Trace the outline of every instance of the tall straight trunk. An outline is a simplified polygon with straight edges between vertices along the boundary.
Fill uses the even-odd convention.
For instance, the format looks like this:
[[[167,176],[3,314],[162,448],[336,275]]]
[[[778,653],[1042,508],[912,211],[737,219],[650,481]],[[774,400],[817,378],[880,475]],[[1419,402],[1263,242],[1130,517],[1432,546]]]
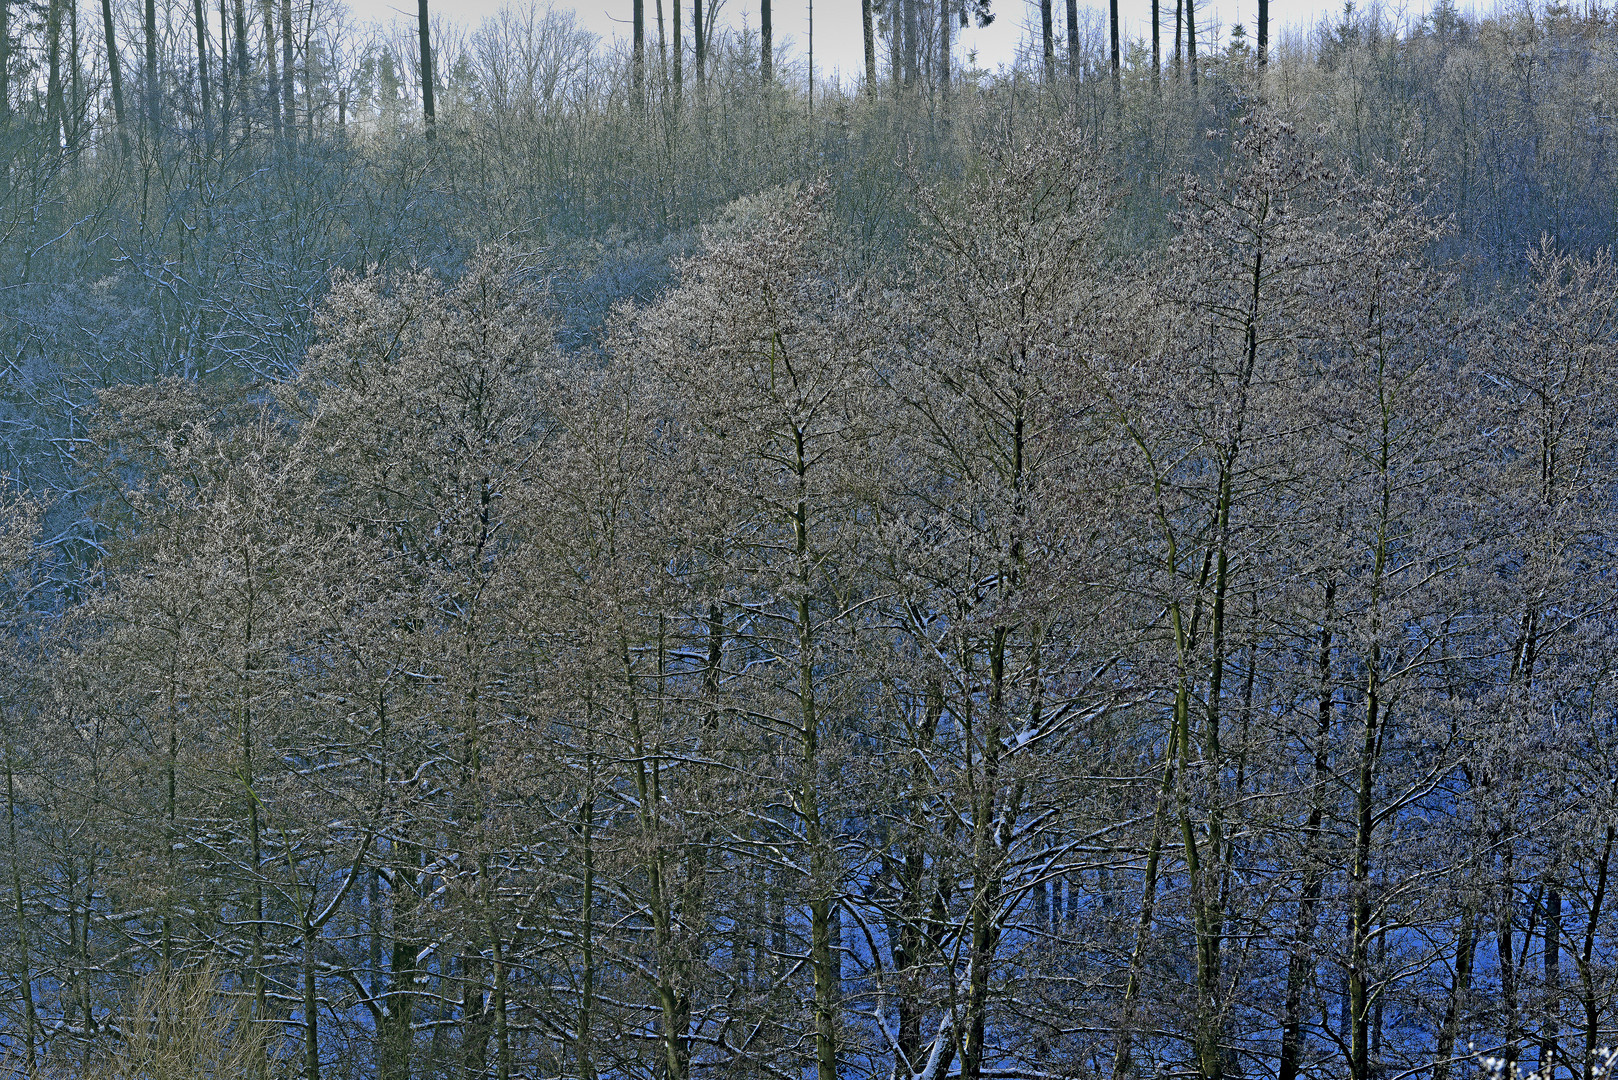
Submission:
[[[704,22],[703,0],[693,0],[692,7],[693,57],[696,81],[699,88],[705,85],[706,73],[706,38]],[[862,0],[867,6],[871,0]]]
[[[210,81],[207,18],[205,0],[193,0],[194,17],[196,34],[197,64],[199,83],[201,118],[206,138],[211,134],[211,116],[212,90]]]
[[[1115,92],[1119,89],[1120,83],[1121,56],[1120,49],[1120,24],[1118,0],[1110,0],[1109,5],[1110,40],[1110,64],[1113,87]]]
[[[122,149],[127,153],[129,146],[121,67],[115,27],[110,0],[101,0],[101,5],[110,87],[114,110],[115,121]],[[3,72],[8,46],[0,44],[0,92],[4,89],[5,79]],[[0,22],[0,43],[8,41],[4,25]],[[0,0],[0,13],[9,8],[9,3],[4,0]],[[0,93],[0,106],[9,109],[4,95]]]
[[[773,82],[773,41],[771,0],[761,0],[761,83],[766,86]]]
[[[47,8],[46,35],[48,75],[47,79],[46,124],[52,149],[60,146],[64,117],[63,89],[61,75],[61,20],[63,0],[49,0]]]
[[[1172,793],[1175,789],[1179,734],[1182,717],[1181,702],[1177,699],[1162,777],[1158,792],[1142,881],[1142,892],[1124,991],[1117,1021],[1118,1029],[1112,1080],[1124,1080],[1135,1072],[1132,1055],[1135,1012],[1140,993],[1140,983],[1150,942],[1159,882],[1163,838]],[[1053,898],[1055,907],[1061,908],[1059,890]]]
[[[433,54],[430,41],[429,8],[428,0],[418,0],[418,23],[424,126],[428,139],[434,138],[435,111]]]
[[[596,1080],[593,1050],[593,1025],[595,994],[595,940],[594,929],[595,907],[594,827],[594,756],[589,747],[591,740],[587,732],[586,793],[580,804],[578,827],[582,850],[582,870],[580,952],[582,969],[579,1004],[575,1027],[575,1064],[580,1080]]]
[[[158,73],[157,28],[156,0],[146,0],[144,28],[145,32],[145,76],[146,114],[152,138],[158,138],[161,119],[161,90]]]
[[[1195,15],[1195,0],[1183,0],[1185,8],[1185,26],[1187,63],[1190,83],[1193,88],[1198,86],[1197,35]]]
[[[1324,882],[1322,826],[1331,778],[1329,746],[1335,691],[1332,681],[1332,619],[1337,583],[1329,582],[1325,588],[1324,609],[1317,661],[1319,684],[1313,767],[1314,782],[1304,835],[1303,882],[1289,960],[1284,1005],[1282,1040],[1277,1080],[1296,1080],[1302,1063],[1305,993],[1313,966],[1313,943]]]
[[[84,114],[83,109],[84,100],[82,94],[82,55],[79,21],[79,6],[77,2],[69,3],[70,49],[70,76],[71,94],[68,121],[72,128],[72,138],[77,139],[79,128]]]
[[[801,756],[798,810],[803,822],[809,859],[810,962],[814,991],[815,1051],[817,1080],[837,1080],[837,998],[840,991],[840,972],[834,968],[834,948],[831,938],[832,912],[835,905],[831,848],[824,836],[818,797],[823,783],[819,771],[819,706],[815,674],[817,644],[810,600],[812,586],[807,493],[812,462],[802,427],[793,431],[795,454],[793,466],[799,494],[793,518],[796,603],[795,607],[798,669],[798,717]]]
[[[1049,85],[1055,82],[1055,58],[1053,6],[1053,0],[1040,0],[1040,7],[1044,80]]]
[[[38,1023],[32,981],[31,954],[21,873],[22,861],[17,834],[17,803],[15,781],[14,749],[8,738],[5,751],[6,785],[11,872],[17,952],[16,975],[23,1007],[24,1062],[31,1077],[37,1068],[36,1045]]]
[[[296,68],[291,0],[281,0],[281,77],[283,134],[289,142],[296,141],[296,129],[295,74]],[[424,11],[426,0],[420,0]]]
[[[681,0],[672,0],[672,67],[675,102],[677,107],[683,91],[683,33]]]
[[[633,103],[637,109],[644,108],[645,43],[646,35],[645,0],[633,0],[632,17],[632,59],[631,80]]]
[[[301,942],[302,1012],[304,1067],[304,1080],[320,1080],[320,1061],[318,1037],[318,991],[316,978],[315,955],[317,940],[315,930],[306,924]]]
[[[1160,8],[1162,0],[1151,0],[1150,18],[1151,22],[1152,54],[1152,74],[1154,91],[1159,87],[1161,78]]]
[[[938,80],[940,97],[943,102],[948,103],[952,79],[951,66],[952,43],[951,32],[951,12],[948,0],[941,0],[939,7],[939,46],[938,61],[939,65]]]
[[[220,127],[222,138],[228,140],[230,132],[232,97],[231,39],[229,21],[229,0],[219,0],[221,114]]]
[[[1499,987],[1504,1043],[1500,1057],[1513,1062],[1517,1060],[1521,1030],[1519,1012],[1518,977],[1515,946],[1515,916],[1517,901],[1515,874],[1515,838],[1508,824],[1502,829],[1503,837],[1500,843],[1500,860],[1501,874],[1496,900],[1495,928],[1497,953],[1499,965]]]
[[[1392,539],[1391,421],[1384,373],[1379,371],[1380,440],[1377,448],[1380,494],[1373,561],[1369,579],[1370,648],[1365,663],[1366,676],[1362,729],[1354,791],[1354,836],[1349,873],[1349,898],[1350,914],[1347,975],[1348,1044],[1350,1080],[1369,1080],[1373,1064],[1370,1058],[1370,1034],[1372,979],[1370,948],[1377,932],[1371,894],[1371,845],[1377,821],[1374,800],[1383,720],[1383,687],[1380,681],[1382,658],[1377,636],[1381,629],[1380,605]]]
[[[1373,978],[1370,950],[1375,935],[1373,906],[1371,900],[1371,843],[1375,820],[1373,798],[1381,719],[1381,688],[1378,681],[1380,658],[1378,646],[1373,645],[1369,659],[1362,735],[1355,795],[1355,837],[1350,873],[1350,907],[1348,989],[1350,1021],[1349,1058],[1350,1080],[1369,1080],[1372,1068],[1369,1042]]]
[[[1560,965],[1562,921],[1562,895],[1559,881],[1547,874],[1545,885],[1545,923],[1543,931],[1543,999],[1544,1003],[1539,1052],[1539,1070],[1548,1074],[1553,1063],[1559,1058],[1560,1020]]]
[[[1082,59],[1080,49],[1078,17],[1078,0],[1066,0],[1066,17],[1067,47],[1069,67],[1069,78],[1076,86],[1082,69]]]
[[[903,53],[905,84],[913,86],[919,81],[920,75],[919,30],[916,9],[917,0],[899,0],[902,10],[904,45]]]
[[[238,105],[242,121],[242,134],[245,139],[251,132],[252,94],[250,79],[250,64],[247,35],[246,0],[234,0],[234,39]],[[227,1],[221,0],[222,5]]]
[[[418,943],[413,934],[418,896],[415,882],[420,870],[420,854],[416,846],[403,837],[394,839],[391,853],[393,870],[390,894],[392,946],[390,951],[386,1009],[378,1033],[377,1063],[379,1080],[409,1080],[413,1046],[413,1022],[415,1014]]]
[[[1175,0],[1175,26],[1172,59],[1176,80],[1180,78],[1183,72],[1182,60],[1184,13],[1185,0]]]
[[[1477,941],[1477,911],[1469,902],[1462,911],[1455,953],[1454,978],[1441,1025],[1436,1049],[1432,1080],[1449,1080],[1451,1063],[1461,1025],[1464,1020],[1470,995]]]
[[[274,0],[263,0],[264,51],[267,76],[267,91],[266,102],[271,121],[272,135],[278,142],[282,136],[281,95],[281,75],[278,70],[276,40]]]
[[[877,85],[875,35],[873,0],[861,0],[862,28],[864,56],[865,90],[867,97],[874,96]]]
[[[10,42],[10,16],[11,0],[0,0],[0,122],[9,122],[11,115],[10,84],[9,76],[11,55]],[[107,21],[109,54],[115,57],[111,28],[109,0],[102,0]],[[118,86],[117,79],[114,75],[114,87]],[[114,59],[113,72],[117,70]]]
[[[1600,1015],[1604,1004],[1593,962],[1593,954],[1607,888],[1609,869],[1615,841],[1618,837],[1618,827],[1608,824],[1602,850],[1597,866],[1596,887],[1590,903],[1581,948],[1576,960],[1580,979],[1580,997],[1584,1015],[1584,1047],[1583,1080],[1597,1080],[1597,1059],[1600,1054]]]
[[[1269,18],[1269,0],[1257,0],[1257,57],[1258,63],[1261,68],[1268,64]]]

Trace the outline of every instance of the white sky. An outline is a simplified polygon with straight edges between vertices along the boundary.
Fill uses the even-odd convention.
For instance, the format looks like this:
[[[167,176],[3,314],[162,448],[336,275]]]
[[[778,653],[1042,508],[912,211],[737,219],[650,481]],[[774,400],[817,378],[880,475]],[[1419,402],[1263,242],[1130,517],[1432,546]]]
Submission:
[[[859,0],[815,0],[815,70],[822,79],[836,72],[857,74],[863,63]],[[1011,62],[1021,41],[1037,31],[1039,17],[1037,0],[994,0],[995,23],[985,29],[969,28],[961,34],[961,52],[976,50],[979,63],[990,70]],[[1305,29],[1323,17],[1333,17],[1341,11],[1341,0],[1271,0],[1272,36]],[[583,27],[605,38],[628,34],[632,0],[581,0],[573,6]],[[788,38],[794,54],[801,57],[807,40],[809,0],[773,0],[773,26],[777,43]],[[433,13],[473,26],[507,3],[526,3],[530,0],[430,0]],[[1257,0],[1199,0],[1198,25],[1227,25],[1238,19],[1245,21],[1251,33]],[[348,0],[358,22],[415,22],[416,10],[411,0]],[[1124,35],[1143,38],[1149,33],[1150,0],[1120,0]],[[751,25],[758,26],[758,0],[722,0],[721,21],[740,26],[744,11]],[[1159,0],[1165,4],[1163,51],[1171,48],[1173,0]],[[1065,24],[1065,1],[1056,0],[1058,33]],[[1407,0],[1412,14],[1426,9],[1425,0]],[[647,0],[649,31],[654,25],[655,0]],[[1398,21],[1401,0],[1384,3]],[[1094,8],[1094,0],[1080,0],[1081,8]],[[689,19],[690,1],[682,3]],[[561,7],[567,0],[554,0]]]

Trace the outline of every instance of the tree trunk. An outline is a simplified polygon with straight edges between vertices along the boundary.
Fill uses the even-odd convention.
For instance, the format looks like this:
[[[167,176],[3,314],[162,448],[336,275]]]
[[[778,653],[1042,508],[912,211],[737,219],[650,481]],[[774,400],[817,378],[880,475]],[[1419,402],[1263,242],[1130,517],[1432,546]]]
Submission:
[[[283,134],[289,143],[296,141],[296,116],[295,87],[296,69],[291,0],[281,0],[281,77]],[[420,0],[424,11],[427,0]]]
[[[250,80],[250,63],[248,49],[245,0],[234,0],[234,28],[238,107],[241,114],[243,139],[247,138],[251,131],[252,116]],[[221,0],[222,5],[227,0]]]
[[[672,64],[674,95],[674,105],[678,107],[683,90],[683,33],[681,0],[672,0]]]
[[[157,17],[155,0],[145,0],[145,75],[146,115],[152,138],[157,139],[160,133],[161,111],[161,90],[158,73],[157,32]]]
[[[15,784],[14,750],[8,739],[5,752],[8,824],[17,954],[17,982],[23,1000],[24,1060],[29,1076],[33,1076],[37,1067],[36,1044],[38,1023],[32,982],[33,976],[21,870],[23,864],[17,834],[17,804]]]
[[[705,86],[706,70],[706,39],[704,23],[704,13],[702,0],[693,0],[692,9],[693,51],[696,81],[699,88]],[[861,0],[868,4],[870,0]]]
[[[1044,79],[1048,85],[1055,82],[1055,56],[1053,14],[1053,0],[1040,0],[1041,30]]]
[[[205,138],[211,138],[211,111],[212,93],[209,70],[207,19],[205,0],[194,0],[194,8],[201,115]]]
[[[1477,941],[1477,926],[1476,911],[1469,902],[1462,912],[1454,964],[1454,979],[1441,1026],[1435,1056],[1433,1080],[1449,1080],[1451,1059],[1454,1055],[1457,1038],[1468,1007]]]
[[[1121,76],[1120,25],[1118,0],[1109,0],[1110,48],[1110,63],[1113,88],[1115,93],[1119,90]]]
[[[418,0],[418,23],[424,127],[427,139],[435,138],[435,112],[433,55],[430,41],[429,0]]]
[[[9,77],[11,54],[10,14],[11,0],[0,0],[0,122],[9,123],[11,116],[10,81]],[[116,62],[116,52],[111,27],[110,0],[102,0],[108,35],[108,51],[112,66],[115,104],[121,101]],[[121,121],[121,106],[118,114]]]
[[[861,0],[862,28],[864,56],[865,90],[867,97],[874,97],[877,85],[875,35],[873,0]]]
[[[1597,1080],[1597,1059],[1600,1054],[1600,1020],[1604,999],[1598,988],[1593,961],[1596,938],[1607,889],[1609,869],[1615,841],[1618,837],[1618,827],[1609,824],[1606,830],[1602,852],[1597,865],[1596,887],[1590,903],[1583,939],[1577,961],[1581,983],[1580,992],[1584,1015],[1584,1049],[1583,1080]]]
[[[1082,59],[1079,41],[1078,10],[1078,0],[1067,0],[1066,7],[1067,48],[1069,67],[1069,78],[1076,88],[1082,69]]]
[[[264,34],[264,51],[267,75],[267,93],[266,102],[271,121],[272,135],[277,142],[282,139],[281,92],[281,74],[278,70],[276,43],[274,0],[264,0],[263,16]]]
[[[1329,764],[1329,740],[1335,693],[1331,674],[1332,642],[1331,620],[1337,585],[1331,581],[1326,585],[1318,661],[1319,685],[1313,768],[1314,783],[1304,837],[1303,881],[1288,968],[1278,1080],[1296,1080],[1302,1063],[1304,994],[1313,968],[1313,940],[1325,875],[1321,862],[1322,828],[1331,775]]]
[[[1183,0],[1185,8],[1185,28],[1187,61],[1190,83],[1193,88],[1198,86],[1197,35],[1195,17],[1195,0]]]
[[[644,88],[646,27],[645,22],[645,0],[633,0],[632,19],[632,65],[631,76],[633,105],[638,111],[645,107]]]
[[[47,8],[46,28],[48,73],[47,80],[46,125],[51,148],[55,150],[60,147],[64,122],[63,92],[61,74],[61,11],[63,0],[49,0]]]
[[[767,87],[773,82],[773,48],[771,0],[761,0],[761,83]]]

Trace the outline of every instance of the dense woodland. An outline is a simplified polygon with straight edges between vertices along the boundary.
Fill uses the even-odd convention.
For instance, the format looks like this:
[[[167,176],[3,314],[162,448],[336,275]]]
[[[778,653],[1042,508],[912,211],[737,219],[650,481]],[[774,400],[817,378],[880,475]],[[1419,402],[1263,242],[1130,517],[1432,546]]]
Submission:
[[[1404,25],[1352,8],[1312,31],[1222,28],[1164,4],[1160,42],[1117,40],[1105,13],[881,0],[866,5],[867,68],[855,82],[814,81],[804,55],[700,12],[639,6],[640,46],[594,41],[561,10],[517,7],[469,31],[427,19],[406,36],[350,25],[324,0],[207,4],[0,2],[0,759],[0,1018],[8,1073],[53,1078],[986,1078],[1460,1080],[1479,1053],[1592,1080],[1618,1024],[1618,320],[1617,15],[1524,5],[1473,18],[1446,6]],[[1036,26],[1020,65],[990,74],[951,43],[961,20],[994,15]]]

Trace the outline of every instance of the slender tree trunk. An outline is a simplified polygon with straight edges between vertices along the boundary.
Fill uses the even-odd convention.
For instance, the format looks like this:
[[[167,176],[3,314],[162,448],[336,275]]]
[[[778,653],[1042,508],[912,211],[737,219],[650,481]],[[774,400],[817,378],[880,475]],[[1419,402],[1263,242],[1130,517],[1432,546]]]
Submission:
[[[418,21],[424,126],[427,138],[432,140],[435,136],[434,71],[429,22],[429,0],[418,0]]]
[[[692,0],[693,55],[696,81],[699,88],[705,86],[706,72],[706,39],[704,23],[704,12],[702,0]],[[861,0],[868,4],[870,0]]]
[[[1185,0],[1175,0],[1175,31],[1172,61],[1177,81],[1183,74],[1182,60],[1184,11]]]
[[[672,38],[673,42],[672,61],[674,96],[674,105],[678,107],[683,90],[683,33],[681,0],[672,0]]]
[[[1269,25],[1269,0],[1257,0],[1257,61],[1261,68],[1267,66],[1268,60]]]
[[[1040,0],[1040,7],[1044,79],[1047,85],[1055,83],[1055,52],[1054,37],[1053,0]]]
[[[1514,1063],[1518,1058],[1521,1032],[1515,942],[1515,917],[1517,898],[1515,875],[1515,852],[1513,831],[1508,823],[1502,829],[1503,836],[1499,846],[1501,874],[1497,895],[1495,923],[1502,1025],[1505,1044],[1500,1056]]]
[[[632,62],[631,79],[633,104],[637,111],[645,108],[644,86],[645,70],[645,47],[646,35],[645,0],[633,0],[632,17],[633,21]]]
[[[1110,48],[1110,60],[1112,84],[1115,93],[1119,90],[1121,77],[1120,24],[1118,0],[1109,0]]]
[[[1190,83],[1194,89],[1198,84],[1197,45],[1197,34],[1195,14],[1195,0],[1183,0],[1185,8],[1185,28],[1187,61]]]
[[[196,33],[197,61],[199,84],[201,115],[205,138],[211,138],[211,120],[212,90],[210,81],[207,18],[205,0],[194,0],[193,4]]]
[[[1327,583],[1318,657],[1319,685],[1313,768],[1314,782],[1304,836],[1303,881],[1288,967],[1281,1048],[1277,1080],[1296,1080],[1302,1064],[1304,996],[1313,967],[1313,941],[1325,876],[1322,860],[1322,827],[1331,778],[1329,744],[1335,692],[1332,680],[1332,619],[1337,583]]]
[[[1152,74],[1154,91],[1160,87],[1161,71],[1160,12],[1161,0],[1151,0],[1150,18],[1151,22],[1152,54]]]
[[[771,0],[760,0],[761,4],[761,83],[768,87],[773,81],[773,41]]]
[[[297,113],[295,97],[296,60],[295,55],[291,0],[281,0],[281,77],[283,133],[289,144],[296,141],[297,125],[296,121]],[[420,0],[424,9],[427,0]]]
[[[947,0],[941,0],[939,7],[939,50],[938,57],[939,67],[938,82],[941,101],[947,105],[949,101],[952,77],[951,66],[952,43],[951,30],[951,10]]]
[[[246,0],[234,0],[234,37],[237,85],[237,94],[242,124],[242,135],[245,140],[251,134],[252,116],[252,96],[247,33]],[[221,0],[222,5],[227,0]]]
[[[302,1000],[304,1048],[304,1080],[320,1080],[320,1060],[318,1040],[318,1000],[315,961],[316,932],[306,925],[302,939]]]
[[[63,0],[49,0],[47,8],[46,27],[47,62],[48,66],[46,111],[47,117],[46,125],[52,150],[60,148],[64,121],[63,91],[61,73],[61,11]]]
[[[159,136],[161,119],[161,89],[158,68],[156,0],[145,0],[145,84],[147,120],[153,140]]]
[[[862,27],[864,55],[865,91],[867,97],[873,97],[876,91],[877,83],[875,36],[873,0],[861,0]]]
[[[228,142],[230,134],[232,98],[232,84],[231,39],[229,21],[229,0],[219,0],[221,115],[220,129],[222,139]]]
[[[1067,0],[1066,7],[1067,48],[1069,68],[1069,79],[1076,90],[1082,68],[1082,58],[1080,48],[1078,17],[1078,0]]]
[[[0,0],[0,123],[9,123],[11,116],[10,80],[11,40],[11,22],[10,18],[11,0]],[[112,59],[112,71],[117,72],[115,46],[111,31],[110,0],[102,0],[104,12],[107,19],[109,55]],[[114,88],[119,85],[115,74],[113,78]],[[115,100],[122,97],[115,88]]]
[[[17,805],[13,746],[8,738],[5,751],[8,824],[17,954],[17,980],[23,1007],[24,1062],[31,1077],[37,1068],[36,1045],[38,1024],[33,986],[30,946],[21,870],[23,864],[17,834]]]
[[[1596,887],[1590,903],[1583,939],[1577,961],[1581,984],[1581,999],[1584,1015],[1584,1049],[1583,1080],[1597,1080],[1597,1059],[1600,1054],[1600,1018],[1604,1001],[1597,983],[1597,973],[1592,965],[1596,939],[1607,889],[1609,870],[1615,841],[1618,837],[1618,827],[1608,824],[1602,851],[1597,867]]]
[[[595,907],[594,826],[594,754],[589,748],[591,740],[587,732],[586,793],[580,804],[579,831],[582,849],[582,872],[580,949],[582,970],[579,1006],[575,1027],[574,1045],[576,1066],[580,1080],[596,1080],[593,1049],[593,1025],[595,994],[595,940],[594,929]]]
[[[278,69],[275,22],[275,0],[263,0],[264,51],[267,75],[267,95],[266,102],[271,121],[271,128],[274,139],[279,142],[283,136],[281,106],[281,74]]]
[[[1477,941],[1477,912],[1469,902],[1462,911],[1454,962],[1454,978],[1440,1030],[1436,1048],[1433,1080],[1449,1080],[1451,1059],[1454,1055],[1458,1035],[1468,1007]]]
[[[903,23],[905,84],[913,86],[920,80],[919,30],[916,9],[917,0],[898,0],[901,6]]]
[[[1560,1019],[1560,966],[1562,919],[1562,902],[1561,883],[1547,873],[1545,885],[1545,921],[1543,933],[1543,971],[1544,975],[1543,998],[1544,1005],[1539,1050],[1539,1070],[1549,1078],[1553,1063],[1559,1059]]]

